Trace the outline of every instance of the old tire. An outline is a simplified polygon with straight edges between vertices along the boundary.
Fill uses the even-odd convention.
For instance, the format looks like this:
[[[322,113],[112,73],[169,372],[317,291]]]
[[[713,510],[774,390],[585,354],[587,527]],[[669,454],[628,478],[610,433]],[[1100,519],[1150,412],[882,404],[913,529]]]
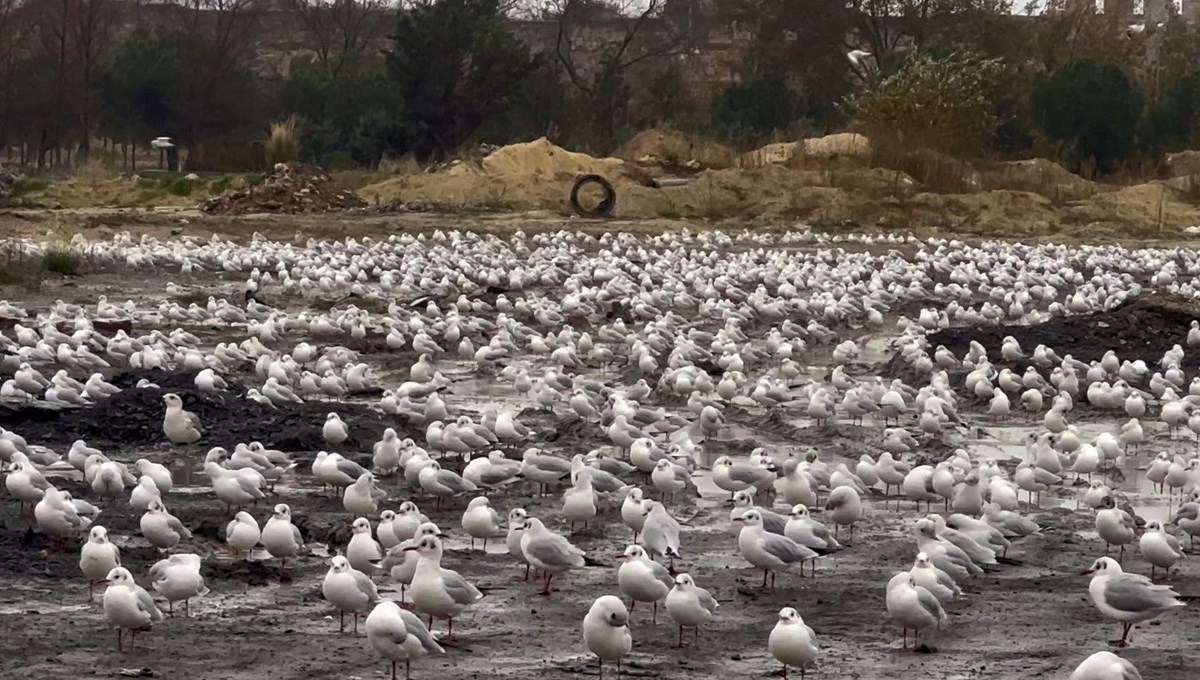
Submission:
[[[612,184],[603,176],[596,174],[586,174],[576,178],[570,194],[570,204],[577,214],[584,217],[613,217],[616,201],[616,191]],[[578,200],[580,189],[590,184],[598,184],[604,192],[604,198],[592,209],[583,208]]]

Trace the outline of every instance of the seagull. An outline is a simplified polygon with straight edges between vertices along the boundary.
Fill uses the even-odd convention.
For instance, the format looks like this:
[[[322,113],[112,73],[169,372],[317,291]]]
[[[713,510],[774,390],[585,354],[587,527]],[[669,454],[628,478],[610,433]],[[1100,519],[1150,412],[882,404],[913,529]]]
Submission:
[[[1137,668],[1129,661],[1107,651],[1101,651],[1091,655],[1077,666],[1067,680],[1143,680]]]
[[[482,539],[484,552],[487,552],[487,540],[496,536],[500,530],[500,517],[494,508],[490,507],[488,499],[483,496],[478,496],[470,501],[467,508],[462,517],[461,524],[462,528],[471,538],[471,548],[474,549],[474,543],[476,539]]]
[[[150,568],[150,575],[155,591],[167,601],[169,606],[169,614],[173,614],[173,601],[184,601],[185,616],[190,616],[189,605],[189,598],[203,596],[209,592],[201,572],[201,557],[192,553],[177,553],[159,561]]]
[[[608,595],[597,598],[583,620],[583,637],[585,645],[591,653],[595,654],[598,660],[599,678],[603,679],[603,664],[605,660],[616,662],[618,679],[621,673],[621,659],[628,655],[632,648],[632,637],[627,624],[630,616],[621,600],[614,596]]]
[[[463,611],[466,607],[482,598],[483,594],[456,572],[442,567],[440,563],[443,550],[440,540],[435,536],[425,536],[418,541],[416,545],[407,547],[404,551],[414,551],[418,553],[417,565],[411,586],[413,608],[428,616],[431,622],[435,618],[446,618],[448,622],[448,636],[453,639],[453,618]]]
[[[270,555],[281,559],[281,570],[285,568],[287,559],[297,557],[305,546],[299,530],[291,521],[291,514],[290,507],[286,504],[278,504],[274,507],[272,517],[267,521],[261,533],[261,541],[263,546]]]
[[[196,443],[201,438],[202,428],[199,417],[193,413],[183,409],[182,401],[179,396],[173,393],[168,393],[162,398],[166,408],[163,424],[163,432],[171,443],[177,445],[188,445]]]
[[[373,649],[391,662],[391,680],[397,680],[396,669],[396,661],[405,661],[405,680],[410,680],[410,659],[431,653],[444,654],[445,650],[438,644],[425,625],[415,614],[401,608],[394,602],[387,600],[381,600],[366,618],[366,631],[368,642]]]
[[[897,572],[889,582],[887,587],[886,604],[889,615],[903,626],[904,634],[903,647],[907,648],[907,632],[910,628],[915,631],[914,646],[921,630],[938,627],[946,620],[946,614],[937,598],[923,587],[916,585],[914,577],[908,572]]]
[[[226,544],[231,548],[234,554],[234,559],[238,558],[242,552],[250,553],[259,542],[261,537],[261,531],[258,523],[252,515],[244,511],[239,511],[231,521],[226,525],[225,536]]]
[[[816,552],[784,536],[767,532],[764,527],[762,516],[758,510],[751,510],[733,520],[744,524],[738,536],[738,545],[741,555],[754,567],[763,569],[764,573],[763,589],[768,587],[768,576],[771,576],[771,588],[774,584],[773,572],[786,568],[790,565],[819,557]],[[804,571],[801,565],[801,576]]]
[[[148,630],[152,622],[163,620],[162,612],[157,608],[148,592],[136,584],[131,573],[123,567],[116,567],[106,576],[108,585],[103,597],[103,609],[107,620],[117,630],[117,650],[123,652],[122,639],[122,630],[130,630],[135,642],[137,630]]]
[[[350,611],[353,615],[353,629],[356,634],[358,615],[372,605],[378,603],[380,599],[374,583],[362,572],[352,567],[350,563],[345,557],[338,555],[331,559],[329,568],[322,583],[322,594],[327,601],[335,607],[339,615],[339,632],[344,633],[344,614]]]
[[[80,556],[80,569],[88,580],[89,602],[93,599],[94,586],[107,581],[109,572],[121,565],[119,549],[108,538],[106,528],[94,524],[90,529],[88,541],[82,545]]]
[[[192,534],[178,519],[168,512],[160,500],[152,500],[146,511],[141,517],[139,524],[142,535],[155,547],[164,552],[175,546],[183,540],[192,539]]]
[[[679,627],[678,647],[683,648],[683,629],[690,626],[694,631],[694,644],[698,645],[698,635],[699,627],[711,621],[719,605],[708,591],[697,586],[689,574],[683,573],[676,576],[673,587],[666,597],[666,606],[669,616]]]
[[[551,594],[550,585],[554,576],[568,571],[573,568],[579,568],[588,563],[584,552],[574,546],[564,537],[547,529],[538,518],[527,518],[521,542],[522,553],[529,564],[544,573],[544,586],[540,594],[547,596]]]
[[[1089,569],[1084,571],[1082,575],[1093,575],[1088,590],[1097,608],[1104,616],[1121,622],[1123,626],[1122,638],[1112,643],[1122,647],[1126,646],[1131,629],[1138,623],[1153,619],[1173,609],[1185,606],[1183,602],[1177,599],[1178,595],[1171,588],[1154,584],[1144,576],[1123,572],[1118,562],[1108,557],[1101,557],[1095,561]]]
[[[802,680],[804,680],[806,669],[814,664],[818,651],[813,630],[805,624],[797,609],[790,607],[786,607],[780,610],[777,622],[768,637],[768,650],[775,659],[783,664],[783,678],[787,679],[788,666],[799,668]]]

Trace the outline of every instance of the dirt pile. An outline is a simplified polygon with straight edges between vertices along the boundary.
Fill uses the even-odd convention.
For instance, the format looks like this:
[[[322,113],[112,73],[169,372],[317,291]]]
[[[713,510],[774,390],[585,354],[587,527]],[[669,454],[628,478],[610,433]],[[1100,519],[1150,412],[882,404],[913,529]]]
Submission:
[[[981,188],[992,190],[1000,189],[1005,190],[1026,191],[1041,194],[1053,200],[1068,201],[1088,198],[1101,191],[1102,187],[1071,172],[1060,165],[1046,159],[1036,158],[1002,163],[980,170]]]
[[[329,175],[319,167],[297,162],[276,165],[274,171],[248,187],[223,194],[206,201],[201,207],[205,212],[219,214],[280,213],[288,214],[325,212],[366,206],[365,202],[355,193],[337,186]]]
[[[1013,336],[1028,356],[1038,344],[1044,344],[1061,356],[1068,354],[1081,361],[1088,362],[1100,359],[1110,348],[1124,361],[1144,360],[1148,365],[1156,365],[1165,353],[1177,344],[1182,344],[1191,321],[1200,318],[1200,306],[1193,301],[1178,297],[1154,294],[1144,296],[1108,311],[1054,318],[1041,324],[1027,325],[1005,325],[1001,324],[945,329],[927,337],[932,348],[942,345],[960,357],[966,353],[971,340],[978,340],[995,359],[1005,336]],[[1188,356],[1183,363],[1190,368],[1200,364],[1200,357]]]
[[[19,177],[17,171],[0,165],[0,206],[7,206],[12,199],[12,190]]]
[[[640,164],[657,166],[673,170],[689,170],[722,169],[732,167],[736,160],[736,153],[730,147],[693,135],[689,135],[678,131],[651,129],[639,133],[616,151],[616,157]]]
[[[769,165],[783,165],[791,167],[821,167],[833,164],[863,164],[869,161],[872,151],[870,141],[865,136],[855,133],[838,133],[822,137],[805,139],[800,141],[769,144],[747,153],[737,158],[736,165],[743,168],[763,167]]]

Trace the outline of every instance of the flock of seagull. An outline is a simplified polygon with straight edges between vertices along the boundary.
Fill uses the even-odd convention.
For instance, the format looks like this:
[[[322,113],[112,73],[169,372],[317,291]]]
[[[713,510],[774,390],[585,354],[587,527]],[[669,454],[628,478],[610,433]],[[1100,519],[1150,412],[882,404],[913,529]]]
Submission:
[[[454,640],[454,625],[485,593],[444,563],[447,531],[421,512],[417,500],[438,510],[468,498],[459,525],[472,544],[500,540],[527,580],[536,573],[545,597],[574,570],[602,565],[571,542],[575,528],[618,521],[633,537],[621,553],[611,593],[595,600],[582,619],[582,642],[599,663],[620,666],[632,649],[631,611],[642,602],[656,624],[661,603],[683,646],[719,615],[719,601],[702,586],[709,575],[676,569],[688,556],[689,527],[675,515],[704,494],[727,503],[738,556],[759,571],[770,598],[778,576],[818,576],[820,562],[848,549],[867,513],[909,526],[913,560],[886,582],[886,613],[902,628],[903,648],[947,624],[946,604],[967,598],[974,576],[1004,570],[1022,541],[1042,530],[1025,512],[1086,476],[1082,502],[1092,509],[1105,556],[1086,559],[1090,595],[1100,615],[1122,624],[1121,647],[1134,626],[1185,606],[1176,591],[1149,578],[1172,573],[1187,557],[1180,540],[1200,535],[1200,461],[1185,443],[1155,454],[1155,430],[1200,432],[1200,375],[1186,380],[1184,354],[1200,350],[1200,324],[1193,322],[1155,364],[1113,353],[1087,362],[1009,337],[997,348],[973,342],[962,357],[926,338],[942,328],[992,323],[1035,324],[1060,315],[1103,312],[1154,289],[1193,298],[1200,287],[1200,256],[1191,251],[958,242],[914,237],[680,233],[642,237],[561,232],[500,237],[441,231],[431,234],[284,243],[255,236],[248,242],[118,236],[109,241],[71,241],[91,264],[244,279],[239,298],[179,304],[188,291],[170,282],[158,304],[56,301],[41,311],[0,299],[0,318],[13,322],[0,336],[0,404],[77,409],[122,397],[110,378],[129,368],[193,373],[196,393],[231,394],[276,410],[322,400],[332,409],[320,427],[327,451],[279,451],[253,441],[226,448],[205,446],[205,425],[177,393],[162,393],[162,432],[173,462],[202,465],[214,496],[227,508],[226,549],[233,558],[274,557],[281,571],[310,553],[286,503],[277,503],[261,528],[253,510],[299,474],[341,498],[352,537],[330,560],[320,590],[342,621],[365,614],[366,643],[396,670]],[[18,422],[0,431],[6,490],[60,550],[84,536],[78,561],[89,588],[104,586],[103,609],[119,648],[163,617],[158,602],[174,605],[205,594],[204,559],[190,530],[171,513],[172,470],[148,456],[127,464],[79,440],[64,455],[22,436]],[[840,420],[881,430],[878,455],[851,460],[797,446],[757,448],[744,459],[705,454],[730,431],[731,409],[757,411],[812,427]],[[768,654],[804,677],[820,657],[817,633],[803,621],[803,603],[786,603],[767,639]],[[124,502],[140,514],[140,537],[163,554],[142,588],[99,520]],[[967,426],[1015,419],[1019,411],[1030,415],[1025,457],[1014,465],[971,452]],[[396,424],[361,454],[345,448],[355,425],[336,413],[338,399],[381,387],[377,409]],[[1174,510],[1169,524],[1138,519],[1107,473],[1133,467],[1165,491]],[[603,446],[577,453],[561,451],[520,420],[523,408],[582,423]],[[515,407],[468,410],[447,401],[463,371],[515,394]],[[1079,663],[1070,680],[1140,679],[1131,662],[1104,650]],[[878,349],[857,335],[888,337],[907,378],[871,375],[865,355]],[[400,376],[379,377],[371,352],[408,352],[417,358]],[[1129,419],[1092,439],[1071,420],[1083,411]],[[560,492],[561,512],[535,517],[517,499]],[[213,344],[202,339],[213,327],[240,331],[243,339]],[[1131,570],[1126,549],[1138,551],[1151,577]],[[57,487],[83,480],[86,500]],[[916,502],[916,519],[901,514],[901,499]],[[307,306],[331,297],[339,302],[322,313]],[[399,599],[382,597],[381,583],[399,587]],[[447,622],[444,638],[431,634],[436,619]],[[162,390],[149,378],[133,389]]]

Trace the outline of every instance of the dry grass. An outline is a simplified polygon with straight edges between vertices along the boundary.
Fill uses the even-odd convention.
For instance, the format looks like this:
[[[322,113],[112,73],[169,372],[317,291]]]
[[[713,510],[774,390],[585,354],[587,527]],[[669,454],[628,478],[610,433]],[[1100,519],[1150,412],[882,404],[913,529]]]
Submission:
[[[385,157],[379,162],[378,171],[384,175],[397,176],[403,176],[420,174],[424,173],[424,169],[416,159],[410,154],[397,158]]]
[[[284,163],[296,161],[299,157],[301,134],[300,122],[294,115],[284,120],[272,123],[270,127],[270,133],[265,144],[265,153],[269,164]]]
[[[85,163],[75,168],[72,173],[72,178],[85,183],[94,185],[117,178],[119,171],[99,158],[93,158]]]

